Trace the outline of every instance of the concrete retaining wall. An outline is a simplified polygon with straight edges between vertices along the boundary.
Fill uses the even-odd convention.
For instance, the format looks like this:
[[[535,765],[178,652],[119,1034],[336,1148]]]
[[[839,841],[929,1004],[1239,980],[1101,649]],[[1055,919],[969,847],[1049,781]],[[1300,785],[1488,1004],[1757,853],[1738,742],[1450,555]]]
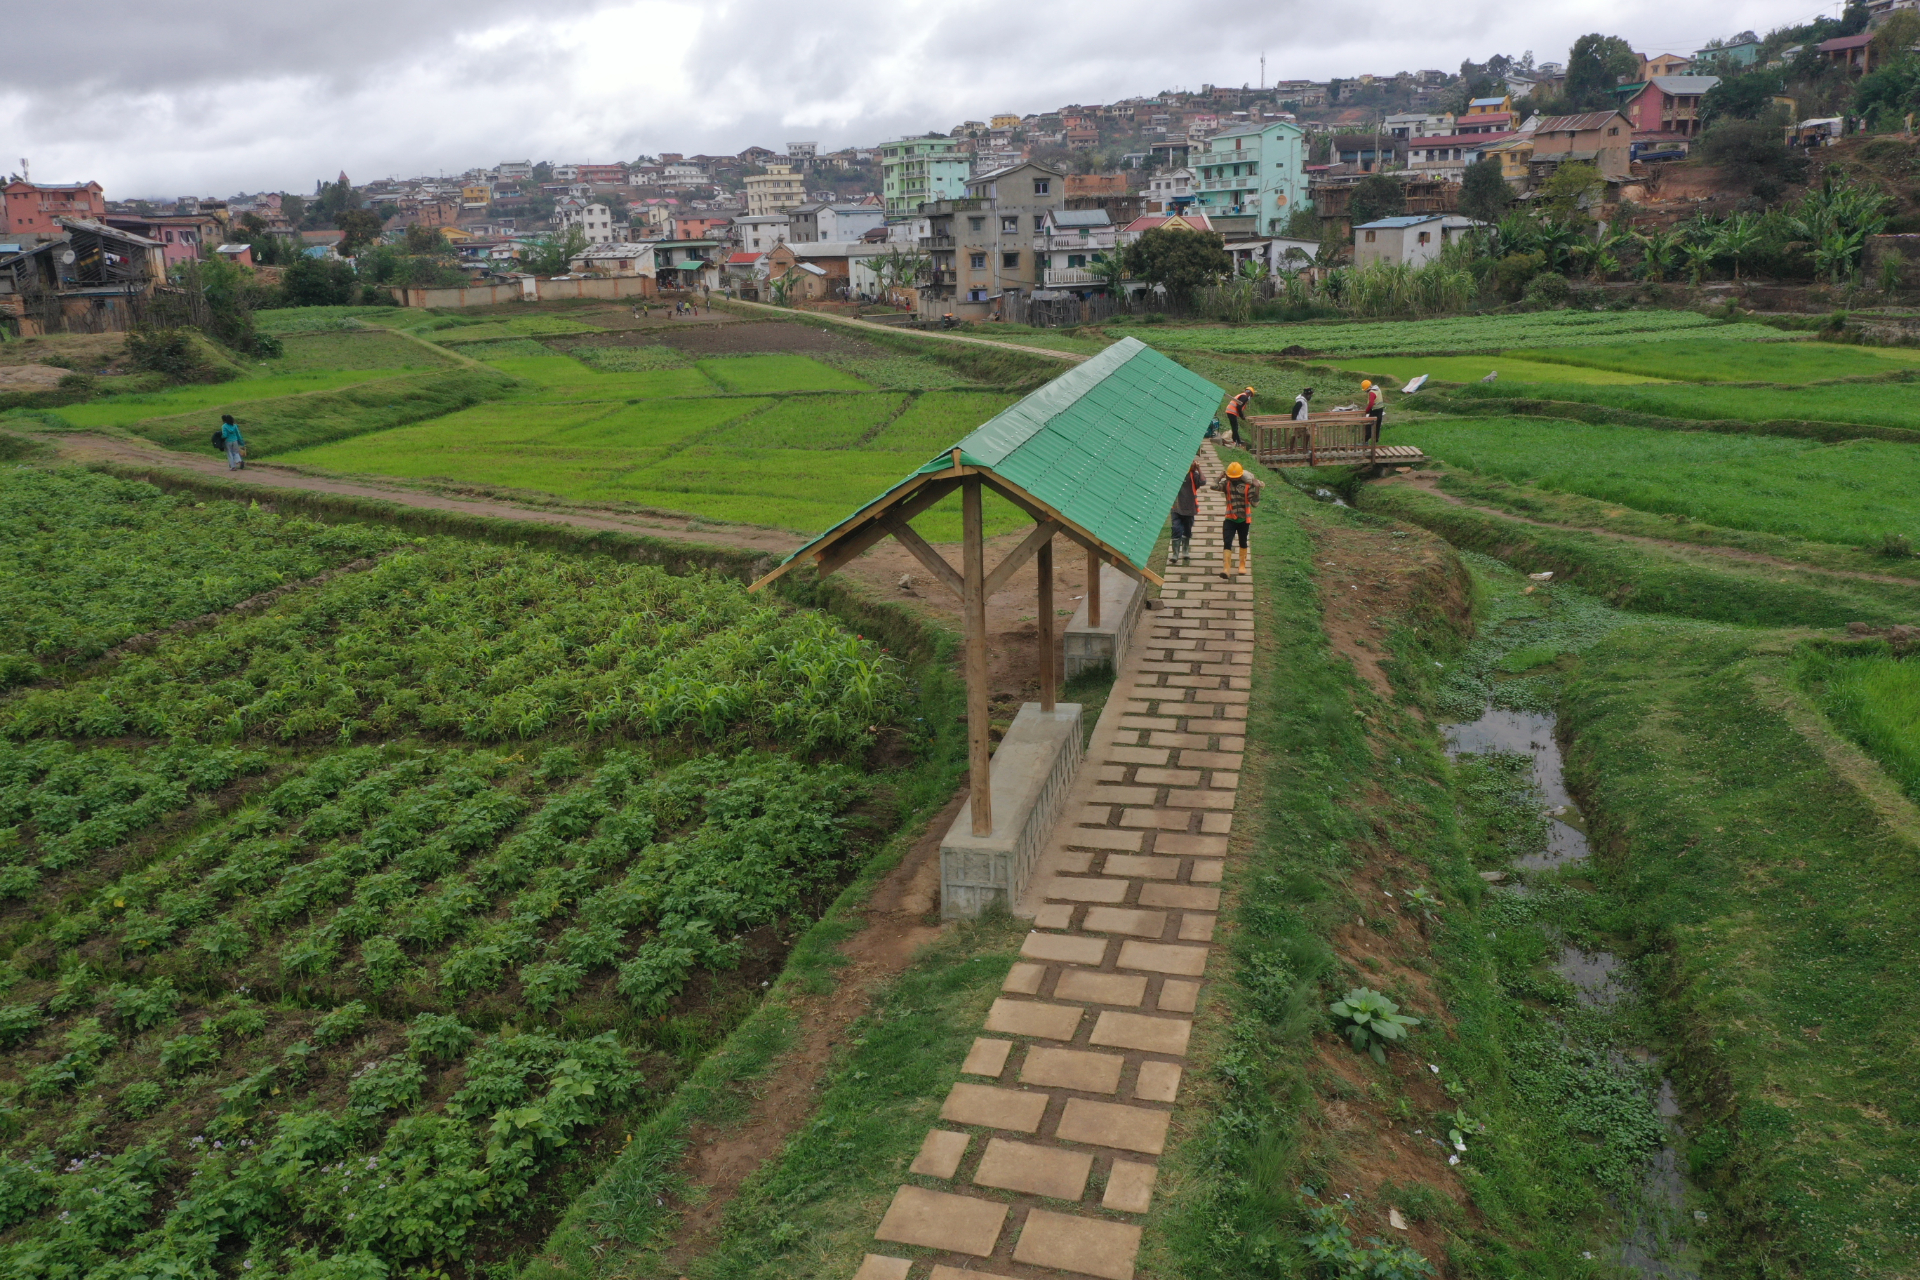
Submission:
[[[1054,713],[1042,713],[1038,703],[1025,703],[991,758],[990,779],[994,831],[985,837],[972,835],[971,801],[963,806],[941,844],[942,917],[949,919],[975,917],[998,901],[1010,908],[1025,891],[1085,754],[1080,704],[1057,703]]]
[[[1100,572],[1102,623],[1096,628],[1087,622],[1088,606],[1084,598],[1063,633],[1064,679],[1071,680],[1082,671],[1109,663],[1117,672],[1145,601],[1145,591],[1143,583],[1104,563]]]

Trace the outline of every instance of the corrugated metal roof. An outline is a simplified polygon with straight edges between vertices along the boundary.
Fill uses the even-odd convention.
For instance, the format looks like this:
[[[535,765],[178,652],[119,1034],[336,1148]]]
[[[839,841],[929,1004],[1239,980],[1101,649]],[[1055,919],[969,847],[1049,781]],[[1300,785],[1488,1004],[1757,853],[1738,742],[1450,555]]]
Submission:
[[[1064,227],[1089,227],[1110,225],[1110,217],[1105,209],[1091,209],[1089,210],[1059,210],[1052,213],[1051,218],[1054,225]]]
[[[875,498],[876,502],[918,477],[950,469],[952,448],[959,448],[963,464],[984,468],[1035,498],[1138,567],[1144,567],[1165,522],[1171,501],[1221,400],[1222,389],[1134,338],[1126,338],[1046,384],[989,420]],[[789,561],[806,553],[839,529],[838,525],[794,552]]]
[[[1665,93],[1688,96],[1704,94],[1720,82],[1720,76],[1654,76],[1648,82]]]
[[[1620,114],[1610,110],[1539,119],[1533,131],[1540,134],[1555,132],[1581,132],[1600,128]]]

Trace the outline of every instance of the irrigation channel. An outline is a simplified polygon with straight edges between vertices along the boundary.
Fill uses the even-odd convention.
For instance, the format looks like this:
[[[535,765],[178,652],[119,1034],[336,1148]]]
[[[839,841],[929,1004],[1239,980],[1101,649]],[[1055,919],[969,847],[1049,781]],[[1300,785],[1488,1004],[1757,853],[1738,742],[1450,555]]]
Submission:
[[[1480,716],[1441,725],[1450,758],[1507,774],[1513,804],[1530,804],[1544,823],[1516,824],[1531,835],[1521,847],[1509,846],[1511,869],[1482,871],[1491,891],[1520,901],[1551,896],[1555,908],[1514,913],[1546,935],[1551,971],[1571,986],[1578,1014],[1559,1021],[1556,1028],[1570,1054],[1600,1054],[1619,1077],[1635,1081],[1642,1099],[1658,1118],[1658,1140],[1647,1142],[1636,1188],[1614,1195],[1623,1220],[1616,1263],[1647,1280],[1699,1280],[1698,1256],[1688,1241],[1687,1225],[1704,1211],[1689,1211],[1676,1091],[1646,1041],[1650,1012],[1632,966],[1613,952],[1570,937],[1557,921],[1584,915],[1572,901],[1594,892],[1586,874],[1589,850],[1584,820],[1567,788],[1551,703],[1559,682],[1553,669],[1561,660],[1623,625],[1648,625],[1651,620],[1621,613],[1567,588],[1532,588],[1506,564],[1469,554],[1464,557],[1485,590],[1487,608],[1478,637],[1446,684],[1445,710],[1463,716],[1478,698]],[[1691,625],[1662,619],[1650,625]]]

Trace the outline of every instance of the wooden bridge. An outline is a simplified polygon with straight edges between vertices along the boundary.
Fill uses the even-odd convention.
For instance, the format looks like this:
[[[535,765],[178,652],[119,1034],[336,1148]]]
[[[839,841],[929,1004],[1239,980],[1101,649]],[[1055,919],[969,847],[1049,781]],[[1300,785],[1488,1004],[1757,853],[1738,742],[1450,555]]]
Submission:
[[[1367,437],[1372,421],[1363,413],[1317,413],[1302,422],[1280,415],[1256,415],[1247,419],[1253,438],[1249,443],[1259,461],[1268,467],[1367,466],[1407,466],[1424,464],[1427,460],[1421,449],[1410,445],[1384,445]]]

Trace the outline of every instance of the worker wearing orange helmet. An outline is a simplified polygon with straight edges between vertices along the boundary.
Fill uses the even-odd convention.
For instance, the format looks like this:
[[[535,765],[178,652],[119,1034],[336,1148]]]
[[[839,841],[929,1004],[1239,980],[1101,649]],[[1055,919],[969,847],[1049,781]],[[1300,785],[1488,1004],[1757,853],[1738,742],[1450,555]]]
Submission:
[[[1235,573],[1232,549],[1237,538],[1240,549],[1238,573],[1248,573],[1248,548],[1252,511],[1265,484],[1248,475],[1240,462],[1236,461],[1229,464],[1224,475],[1209,487],[1226,496],[1226,513],[1223,525],[1223,564],[1221,578],[1231,581]]]
[[[1226,416],[1232,435],[1232,444],[1244,447],[1240,429],[1244,424],[1244,416],[1249,403],[1256,393],[1254,388],[1250,386],[1230,399],[1226,411]]]
[[[1365,434],[1365,443],[1377,443],[1380,439],[1383,422],[1385,400],[1383,391],[1370,380],[1363,380],[1360,387],[1366,394],[1366,400],[1363,412],[1371,419]]]

